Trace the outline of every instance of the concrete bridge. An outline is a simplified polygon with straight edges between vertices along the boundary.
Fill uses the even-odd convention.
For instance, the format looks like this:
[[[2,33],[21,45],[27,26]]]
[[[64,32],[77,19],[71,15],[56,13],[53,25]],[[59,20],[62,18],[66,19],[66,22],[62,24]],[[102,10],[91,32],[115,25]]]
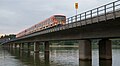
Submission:
[[[23,37],[8,41],[2,44],[5,46],[12,47],[13,47],[13,44],[15,48],[17,46],[15,45],[20,45],[20,48],[23,49],[24,45],[24,43],[28,43],[28,49],[30,45],[30,43],[34,43],[34,52],[38,53],[39,51],[38,46],[40,43],[44,43],[45,47],[45,56],[49,58],[49,41],[53,41],[60,40],[58,41],[65,40],[78,40],[79,42],[79,50],[80,48],[79,55],[79,59],[84,60],[90,60],[92,59],[91,48],[91,39],[101,39],[98,44],[99,44],[99,59],[110,59],[111,61],[112,57],[111,44],[111,40],[109,39],[120,38],[120,0],[113,2],[99,7],[88,11],[71,17],[67,18],[66,23],[65,25],[57,27],[54,27],[37,32],[24,36]]]

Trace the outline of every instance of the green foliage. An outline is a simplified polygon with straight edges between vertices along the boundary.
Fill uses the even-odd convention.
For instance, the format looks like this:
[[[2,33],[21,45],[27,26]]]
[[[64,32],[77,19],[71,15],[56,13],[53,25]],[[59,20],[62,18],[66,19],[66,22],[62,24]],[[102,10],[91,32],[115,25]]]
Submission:
[[[112,44],[115,45],[120,45],[120,40],[112,40]]]
[[[16,37],[16,35],[12,34],[8,35],[5,35],[0,37],[0,44],[4,42],[8,41],[12,39],[15,39]]]
[[[16,38],[16,35],[12,34],[9,35],[1,36],[0,39],[4,38],[8,38],[12,39]]]

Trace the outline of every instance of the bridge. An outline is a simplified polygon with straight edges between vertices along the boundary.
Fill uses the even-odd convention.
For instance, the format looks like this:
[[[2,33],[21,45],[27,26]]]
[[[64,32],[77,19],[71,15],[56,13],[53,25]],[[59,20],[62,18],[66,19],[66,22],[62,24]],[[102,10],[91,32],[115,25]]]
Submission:
[[[20,49],[22,49],[24,48],[24,44],[26,43],[28,44],[28,48],[29,50],[30,43],[34,43],[34,52],[36,53],[40,52],[39,51],[38,47],[40,43],[44,43],[45,47],[45,57],[49,58],[49,47],[50,41],[54,41],[59,40],[59,41],[64,40],[75,40],[79,41],[79,59],[84,60],[90,60],[92,59],[91,48],[91,39],[100,39],[99,44],[98,42],[99,48],[99,59],[112,59],[111,41],[110,39],[119,38],[120,38],[120,0],[117,0],[117,1],[107,4],[91,10],[85,12],[68,18],[66,20],[66,24],[62,26],[54,27],[40,31],[27,35],[23,36],[23,37],[8,41],[3,43],[4,46],[9,47],[16,47],[16,45],[19,45]]]

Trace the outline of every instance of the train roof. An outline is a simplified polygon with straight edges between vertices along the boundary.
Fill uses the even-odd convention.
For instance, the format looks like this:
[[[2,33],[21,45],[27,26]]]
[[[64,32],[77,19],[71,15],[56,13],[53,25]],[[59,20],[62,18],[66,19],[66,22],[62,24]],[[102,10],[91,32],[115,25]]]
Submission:
[[[59,16],[57,15],[62,16],[66,16],[63,14],[55,14],[52,16]]]

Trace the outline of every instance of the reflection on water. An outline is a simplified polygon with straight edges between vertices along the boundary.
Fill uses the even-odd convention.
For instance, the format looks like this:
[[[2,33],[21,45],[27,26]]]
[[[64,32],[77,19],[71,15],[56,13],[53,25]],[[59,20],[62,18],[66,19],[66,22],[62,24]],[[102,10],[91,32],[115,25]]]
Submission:
[[[99,66],[112,66],[112,60],[99,60]]]
[[[114,50],[113,51],[113,61],[109,60],[105,61],[106,60],[97,60],[99,59],[94,57],[98,57],[98,50],[93,50],[93,60],[91,61],[79,61],[79,53],[78,48],[65,48],[67,49],[63,48],[62,49],[58,48],[53,48],[51,49],[50,50],[49,54],[45,54],[42,50],[40,53],[34,53],[30,51],[19,51],[19,49],[13,50],[15,49],[8,49],[6,50],[0,49],[0,66],[118,66],[120,65],[119,61],[120,57],[119,58],[120,54],[120,49]]]
[[[79,66],[92,66],[92,61],[79,61]]]

